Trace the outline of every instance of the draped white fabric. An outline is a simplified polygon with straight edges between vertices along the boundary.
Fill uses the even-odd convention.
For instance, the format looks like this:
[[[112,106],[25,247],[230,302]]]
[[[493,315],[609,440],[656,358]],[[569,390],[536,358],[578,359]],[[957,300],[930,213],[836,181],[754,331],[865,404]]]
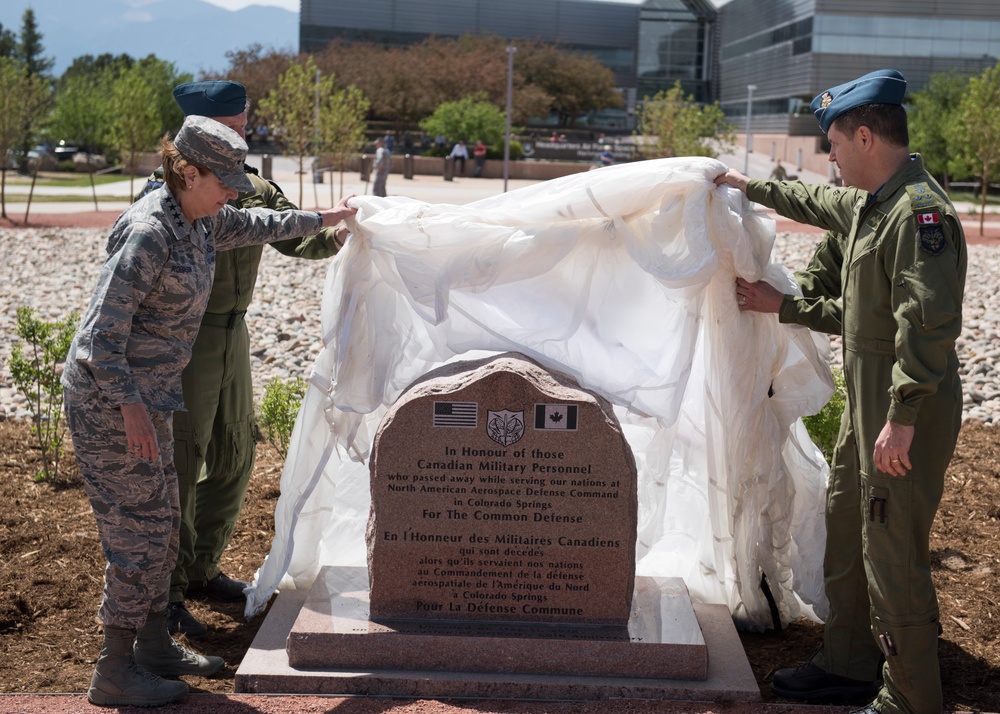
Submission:
[[[798,418],[818,411],[832,394],[827,341],[801,328],[779,325],[775,315],[739,314],[734,297],[734,278],[766,279],[785,293],[797,290],[788,270],[771,261],[774,221],[756,214],[738,191],[713,186],[724,165],[708,158],[678,158],[622,164],[550,181],[463,206],[432,204],[401,198],[360,197],[351,240],[329,269],[322,306],[323,342],[297,422],[282,478],[272,547],[248,594],[247,615],[259,613],[277,587],[309,587],[323,565],[366,565],[365,527],[370,503],[367,457],[381,416],[413,380],[448,361],[513,350],[570,375],[614,404],[638,464],[637,573],[683,577],[694,600],[726,604],[742,628],[761,629],[773,622],[759,581],[765,573],[783,619],[825,615],[822,575],[826,465]]]

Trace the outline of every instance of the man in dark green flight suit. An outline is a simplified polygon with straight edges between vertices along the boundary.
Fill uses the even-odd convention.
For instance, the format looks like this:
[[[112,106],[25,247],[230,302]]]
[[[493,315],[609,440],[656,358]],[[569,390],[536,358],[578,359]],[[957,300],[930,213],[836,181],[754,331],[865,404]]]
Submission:
[[[778,312],[781,320],[830,328],[842,307],[843,360],[848,399],[828,489],[825,582],[830,608],[822,645],[807,665],[776,672],[771,689],[781,696],[799,699],[873,700],[861,713],[941,712],[942,698],[937,652],[939,610],[930,571],[929,534],[961,422],[962,395],[955,344],[960,329],[967,254],[962,226],[946,193],[924,170],[920,156],[909,154],[902,74],[883,69],[822,93],[811,105],[831,143],[830,159],[838,164],[846,188],[754,180],[730,170],[715,181],[741,189],[751,200],[773,207],[782,215],[844,234],[839,282],[830,274],[837,269],[835,257],[821,270],[829,297],[843,296],[840,308],[829,302],[769,294],[757,284],[737,283],[737,300],[743,308]],[[884,656],[881,687],[876,684],[879,661]]]
[[[255,424],[248,332],[243,318],[252,299],[263,247],[257,246],[218,252],[212,293],[189,362],[182,375],[185,410],[174,413],[175,461],[179,479],[182,518],[178,562],[172,575],[168,611],[168,631],[200,638],[208,629],[186,609],[185,595],[200,595],[220,601],[241,601],[248,583],[230,578],[219,570],[219,563],[241,511],[255,460]],[[233,81],[201,81],[178,85],[172,93],[186,116],[205,115],[244,135],[249,104],[244,86]],[[270,244],[285,255],[311,259],[323,259],[337,254],[347,230],[324,229],[315,235]],[[265,207],[280,211],[296,208],[275,184],[260,177],[252,166],[244,167],[254,190],[240,194],[231,204],[238,208]],[[154,173],[140,196],[162,184],[162,175]]]

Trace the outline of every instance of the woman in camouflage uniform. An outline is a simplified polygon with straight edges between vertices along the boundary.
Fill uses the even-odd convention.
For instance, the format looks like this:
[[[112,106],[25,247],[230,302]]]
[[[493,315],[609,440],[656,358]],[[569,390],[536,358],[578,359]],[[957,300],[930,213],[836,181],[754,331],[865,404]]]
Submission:
[[[239,192],[251,188],[242,168],[248,146],[234,131],[205,117],[187,117],[174,142],[164,141],[163,161],[166,184],[126,210],[112,229],[108,244],[108,257],[68,356],[63,378],[68,425],[107,561],[104,594],[98,615],[104,624],[104,642],[87,696],[92,703],[106,706],[167,704],[188,692],[186,683],[161,678],[186,674],[209,675],[224,666],[222,658],[201,656],[174,642],[165,628],[169,581],[178,550],[179,508],[177,475],[173,462],[172,412],[183,409],[180,373],[188,360],[212,286],[216,251],[308,234],[354,214],[345,201],[323,212],[252,210],[240,211],[225,204]]]

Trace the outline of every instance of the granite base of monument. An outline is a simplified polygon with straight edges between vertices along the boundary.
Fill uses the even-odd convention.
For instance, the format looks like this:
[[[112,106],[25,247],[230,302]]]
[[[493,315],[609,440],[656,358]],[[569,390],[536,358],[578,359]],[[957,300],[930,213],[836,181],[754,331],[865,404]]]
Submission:
[[[760,693],[726,607],[691,604],[681,580],[638,578],[632,616],[626,628],[518,626],[485,623],[369,622],[365,568],[324,568],[310,592],[287,591],[279,595],[236,674],[236,692],[390,696],[406,698],[471,697],[493,699],[573,699],[634,698],[638,699],[760,701]]]

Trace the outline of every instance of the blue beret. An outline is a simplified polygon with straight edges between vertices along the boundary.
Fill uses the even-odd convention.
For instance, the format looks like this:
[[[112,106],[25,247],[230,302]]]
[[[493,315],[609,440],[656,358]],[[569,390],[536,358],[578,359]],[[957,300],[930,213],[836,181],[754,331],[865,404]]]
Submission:
[[[239,115],[246,109],[247,99],[245,87],[240,83],[224,80],[211,80],[185,83],[174,88],[173,96],[186,116],[196,115],[210,117],[227,117]]]
[[[901,105],[906,91],[906,81],[902,74],[896,70],[886,69],[872,72],[854,80],[829,89],[812,99],[810,107],[820,124],[822,130],[825,134],[837,118],[853,108],[869,104],[892,104]]]

